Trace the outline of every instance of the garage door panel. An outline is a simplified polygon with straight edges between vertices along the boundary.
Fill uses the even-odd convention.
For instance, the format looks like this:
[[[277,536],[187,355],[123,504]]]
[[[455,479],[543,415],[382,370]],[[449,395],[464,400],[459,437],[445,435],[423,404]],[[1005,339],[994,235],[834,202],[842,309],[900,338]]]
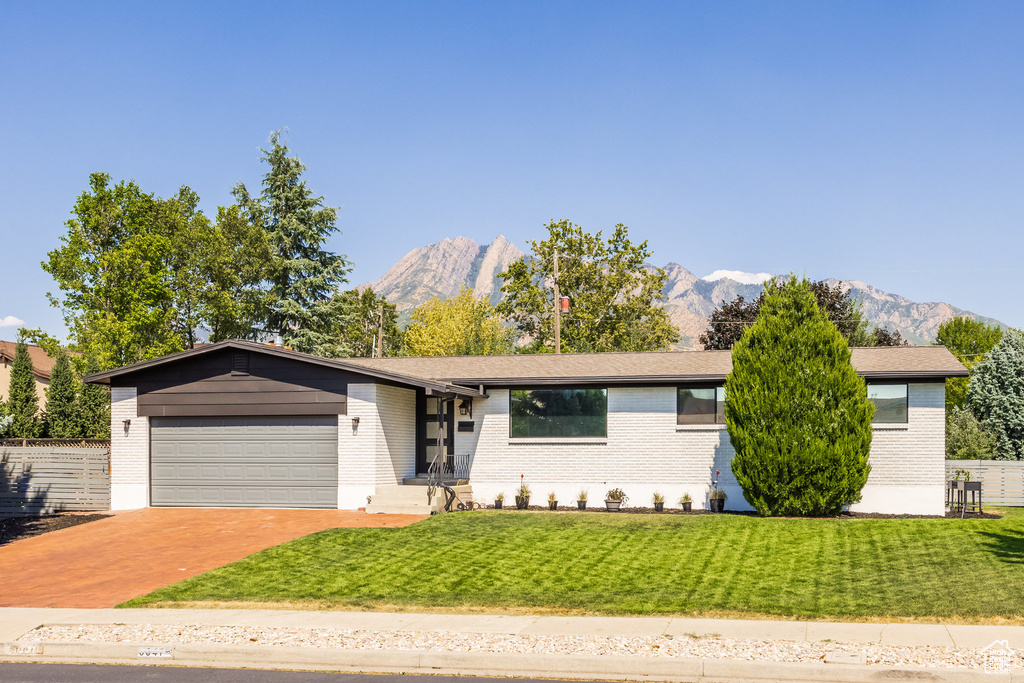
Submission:
[[[205,506],[333,508],[337,506],[337,416],[296,417],[249,417],[151,418],[151,504],[159,506]]]

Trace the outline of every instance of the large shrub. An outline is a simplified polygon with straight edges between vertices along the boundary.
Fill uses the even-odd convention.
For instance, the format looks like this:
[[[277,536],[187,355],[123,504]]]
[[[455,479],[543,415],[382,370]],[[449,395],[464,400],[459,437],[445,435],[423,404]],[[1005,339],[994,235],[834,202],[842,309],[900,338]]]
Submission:
[[[976,416],[983,420],[996,439],[996,455],[997,459],[1016,460],[1024,459],[1024,337],[1018,330],[1011,330],[1004,334],[1002,339],[982,361],[973,368],[967,395],[967,403]]]
[[[995,436],[986,427],[969,409],[953,407],[946,419],[946,458],[955,460],[994,459],[996,451],[997,443]],[[947,398],[949,394],[947,385]]]
[[[762,515],[818,516],[839,514],[845,504],[858,501],[870,468],[868,463],[874,407],[867,397],[865,384],[851,365],[851,353],[845,338],[819,308],[807,280],[791,277],[784,287],[771,281],[757,320],[732,348],[733,368],[726,381],[725,413],[730,439],[736,452],[731,467],[747,501]]]

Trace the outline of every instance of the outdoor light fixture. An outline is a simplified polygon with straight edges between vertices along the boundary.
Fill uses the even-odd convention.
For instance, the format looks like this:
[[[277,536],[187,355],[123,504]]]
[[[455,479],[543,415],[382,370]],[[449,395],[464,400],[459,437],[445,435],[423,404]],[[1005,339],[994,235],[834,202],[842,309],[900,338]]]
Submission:
[[[358,416],[352,418],[352,426],[353,432],[357,431],[359,425],[360,419]]]
[[[126,435],[129,431],[131,421],[130,419],[124,419],[123,421],[124,431]]]
[[[459,411],[460,415],[464,416],[468,415],[468,416],[472,417],[472,399],[466,399],[461,401],[459,405]]]

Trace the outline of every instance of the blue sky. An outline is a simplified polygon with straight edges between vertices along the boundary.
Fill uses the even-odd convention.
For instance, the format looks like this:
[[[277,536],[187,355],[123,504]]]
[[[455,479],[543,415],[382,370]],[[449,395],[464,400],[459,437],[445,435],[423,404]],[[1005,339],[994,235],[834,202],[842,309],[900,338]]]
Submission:
[[[231,201],[230,188],[240,180],[255,188],[262,172],[258,150],[273,129],[288,127],[288,143],[308,167],[307,183],[342,210],[332,247],[354,261],[353,284],[375,279],[410,249],[460,234],[486,244],[499,232],[523,247],[551,219],[568,218],[593,231],[625,222],[635,239],[648,239],[657,264],[674,261],[702,276],[718,269],[783,272],[861,280],[920,301],[945,301],[1016,326],[1024,325],[1021,269],[1024,224],[1024,2],[585,2],[7,3],[0,24],[0,120],[7,135],[0,173],[0,269],[5,287],[0,313],[63,335],[60,313],[45,302],[53,281],[38,265],[58,243],[73,203],[94,170],[137,181],[143,189],[167,197],[184,183],[198,192],[208,215]],[[13,338],[14,328],[0,328],[0,338]]]

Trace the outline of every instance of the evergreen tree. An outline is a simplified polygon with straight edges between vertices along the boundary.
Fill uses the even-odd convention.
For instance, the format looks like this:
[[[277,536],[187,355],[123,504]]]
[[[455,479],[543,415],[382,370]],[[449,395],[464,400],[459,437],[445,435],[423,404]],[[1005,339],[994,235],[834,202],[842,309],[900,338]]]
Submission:
[[[46,431],[49,438],[72,438],[79,437],[81,428],[79,415],[78,394],[79,383],[74,375],[70,360],[65,352],[59,351],[50,379],[50,384],[46,392],[47,397],[46,412]]]
[[[110,438],[110,397],[108,387],[98,384],[83,384],[79,400],[81,425],[80,436],[84,438],[101,439]]]
[[[1019,330],[1011,330],[1003,334],[1001,341],[973,368],[967,395],[967,403],[976,416],[984,421],[987,428],[996,438],[997,459],[1012,460],[1024,460],[1024,336]]]
[[[789,515],[810,516],[839,514],[845,504],[858,501],[870,468],[868,462],[872,433],[873,404],[868,400],[865,383],[853,369],[848,341],[818,306],[809,281],[792,277],[785,283],[770,282],[756,321],[732,347],[733,368],[726,381],[725,412],[727,427],[735,453],[731,468],[748,502],[762,515]]]
[[[39,436],[42,426],[39,416],[38,398],[32,360],[29,355],[28,346],[22,339],[18,341],[12,366],[7,405],[7,412],[13,419],[7,432],[8,436],[15,438],[35,438]]]
[[[335,357],[350,355],[337,330],[346,326],[351,307],[338,288],[345,283],[350,267],[345,256],[332,253],[324,248],[326,242],[336,231],[337,209],[325,206],[323,197],[315,196],[300,177],[306,168],[281,141],[281,131],[276,131],[270,137],[271,149],[264,151],[264,160],[270,167],[263,180],[263,191],[258,199],[252,197],[244,185],[238,183],[233,192],[244,213],[252,223],[262,225],[270,242],[268,331],[279,334],[285,344],[303,352]]]

